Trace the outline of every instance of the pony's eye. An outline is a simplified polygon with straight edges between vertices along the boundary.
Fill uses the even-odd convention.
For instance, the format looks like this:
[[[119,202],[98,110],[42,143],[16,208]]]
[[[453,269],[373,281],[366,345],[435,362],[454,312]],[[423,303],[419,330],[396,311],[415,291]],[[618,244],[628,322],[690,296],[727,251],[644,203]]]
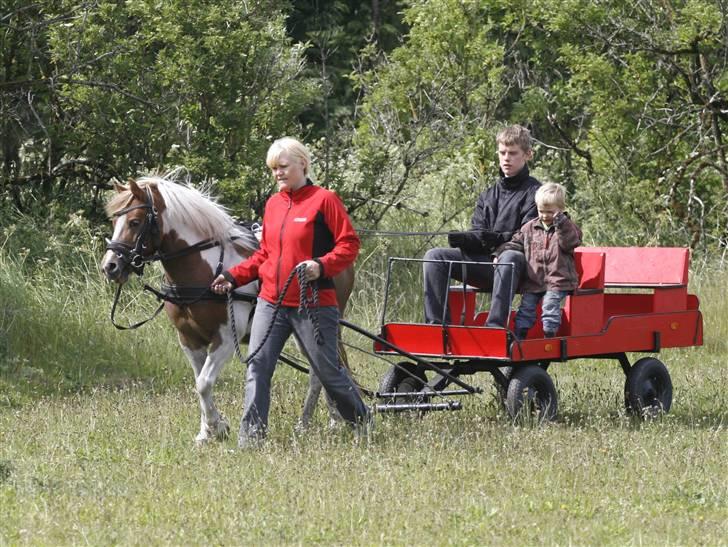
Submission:
[[[133,219],[128,222],[128,226],[131,228],[136,228],[141,224],[140,220],[136,219]]]

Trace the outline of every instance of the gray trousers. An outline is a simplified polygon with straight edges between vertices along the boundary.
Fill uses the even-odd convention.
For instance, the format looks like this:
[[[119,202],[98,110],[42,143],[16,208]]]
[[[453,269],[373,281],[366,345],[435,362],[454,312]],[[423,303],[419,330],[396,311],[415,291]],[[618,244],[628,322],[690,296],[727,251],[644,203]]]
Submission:
[[[544,333],[556,333],[559,329],[561,322],[561,303],[568,293],[564,291],[546,291],[537,293],[524,293],[522,299],[521,304],[515,318],[515,325],[516,329],[529,329],[535,324],[537,307],[538,303],[543,297],[542,306],[542,322]]]
[[[337,344],[339,311],[335,306],[318,307],[320,331],[324,342],[321,346],[316,343],[312,322],[308,317],[299,313],[297,308],[280,306],[275,323],[271,326],[274,310],[273,305],[259,297],[252,325],[248,352],[253,352],[260,346],[270,326],[271,332],[264,345],[250,361],[247,368],[244,405],[239,434],[239,442],[249,439],[262,439],[266,434],[270,404],[271,381],[277,361],[286,341],[292,333],[296,336],[311,365],[312,371],[317,375],[342,417],[353,426],[368,420],[369,412],[347,371],[339,362]]]
[[[429,323],[442,323],[444,314],[445,324],[450,322],[449,312],[446,297],[451,277],[455,279],[479,288],[492,291],[491,304],[486,326],[495,327],[504,327],[513,297],[526,268],[525,254],[517,251],[505,251],[498,258],[498,266],[489,264],[464,266],[460,264],[453,264],[450,278],[447,274],[450,266],[447,262],[423,262],[425,319]],[[461,261],[492,262],[492,257],[483,255],[465,256],[459,248],[434,248],[426,252],[424,259],[438,261]],[[462,273],[465,268],[465,277]],[[510,263],[512,267],[505,265]]]

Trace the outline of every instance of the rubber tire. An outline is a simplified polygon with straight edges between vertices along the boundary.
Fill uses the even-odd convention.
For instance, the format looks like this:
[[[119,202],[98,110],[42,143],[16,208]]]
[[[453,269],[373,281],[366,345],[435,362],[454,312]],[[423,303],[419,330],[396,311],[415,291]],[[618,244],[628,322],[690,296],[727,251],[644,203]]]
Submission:
[[[393,365],[385,374],[380,381],[379,389],[379,393],[402,393],[420,391],[423,387],[427,380],[424,370],[420,367],[408,362],[403,362],[399,364],[405,367],[418,378],[420,378],[424,383],[418,381],[399,368]],[[397,402],[419,402],[410,398],[390,398],[385,401],[388,404],[393,404]]]
[[[628,413],[644,419],[653,418],[661,414],[669,412],[671,406],[673,389],[671,379],[666,366],[656,358],[646,357],[637,361],[631,368],[625,381],[625,405]]]
[[[526,402],[535,403],[536,414],[535,418],[539,424],[545,421],[552,421],[556,418],[558,402],[557,394],[552,380],[548,372],[538,365],[528,365],[521,367],[514,367],[506,399],[506,409],[513,420],[525,420],[532,416],[530,412],[527,417],[522,410]]]

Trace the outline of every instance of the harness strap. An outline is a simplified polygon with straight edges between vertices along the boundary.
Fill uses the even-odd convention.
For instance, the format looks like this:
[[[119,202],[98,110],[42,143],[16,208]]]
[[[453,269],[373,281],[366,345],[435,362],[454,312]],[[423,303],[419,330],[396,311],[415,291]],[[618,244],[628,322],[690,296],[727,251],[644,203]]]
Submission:
[[[201,301],[214,301],[223,302],[228,300],[228,296],[214,293],[210,291],[209,286],[185,286],[173,285],[162,283],[160,289],[156,289],[146,284],[143,286],[144,290],[152,293],[160,300],[172,303],[179,306],[188,306]],[[231,291],[231,296],[234,301],[245,301],[253,303],[257,301],[257,295]]]
[[[115,320],[115,312],[123,285],[117,285],[115,295],[110,314],[110,319],[114,327],[120,330],[132,330],[141,326],[155,318],[161,311],[164,305],[164,301],[162,301],[153,314],[148,318],[144,320],[128,326],[118,325]]]

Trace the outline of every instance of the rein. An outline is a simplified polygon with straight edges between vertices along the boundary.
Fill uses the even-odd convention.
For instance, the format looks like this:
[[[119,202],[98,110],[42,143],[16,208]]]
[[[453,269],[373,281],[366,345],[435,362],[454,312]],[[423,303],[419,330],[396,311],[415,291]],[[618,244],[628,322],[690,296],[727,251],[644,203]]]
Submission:
[[[232,291],[228,291],[228,310],[236,355],[242,364],[247,364],[263,347],[270,336],[285,295],[294,277],[298,276],[299,286],[299,313],[306,314],[312,322],[315,340],[318,345],[323,345],[324,341],[320,331],[318,311],[318,283],[309,283],[305,278],[305,265],[300,264],[293,268],[285,282],[274,306],[273,315],[262,340],[258,347],[249,354],[247,358],[243,358],[240,348],[232,305]],[[312,294],[310,300],[307,295],[310,286]]]

